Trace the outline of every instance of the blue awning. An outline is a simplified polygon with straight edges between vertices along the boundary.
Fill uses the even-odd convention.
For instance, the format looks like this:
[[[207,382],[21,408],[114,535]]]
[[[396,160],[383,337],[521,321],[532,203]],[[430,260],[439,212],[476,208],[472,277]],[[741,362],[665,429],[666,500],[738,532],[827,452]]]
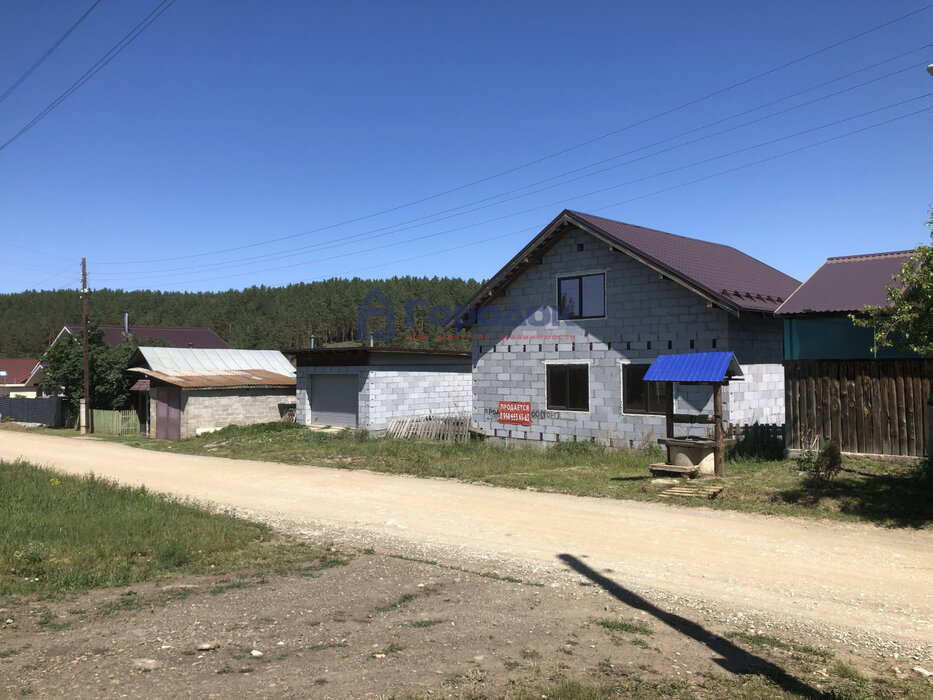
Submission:
[[[720,383],[729,378],[742,376],[743,374],[738,362],[732,352],[712,352],[708,353],[693,353],[674,355],[659,355],[644,376],[644,381],[664,381],[714,383]]]

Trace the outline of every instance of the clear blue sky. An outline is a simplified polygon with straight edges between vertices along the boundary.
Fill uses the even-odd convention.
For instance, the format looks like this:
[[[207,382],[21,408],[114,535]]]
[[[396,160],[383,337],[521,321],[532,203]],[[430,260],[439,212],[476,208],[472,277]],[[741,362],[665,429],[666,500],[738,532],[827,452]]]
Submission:
[[[80,257],[87,256],[91,287],[212,290],[308,281],[336,276],[449,275],[488,278],[565,207],[734,246],[800,279],[806,279],[828,256],[905,249],[930,240],[924,223],[933,200],[933,79],[923,67],[933,61],[933,7],[722,93],[663,114],[927,6],[926,0],[850,0],[591,2],[417,2],[178,0],[124,51],[36,125],[0,151],[0,292],[77,286]],[[0,144],[10,138],[60,95],[156,6],[159,0],[103,0],[53,54],[0,104]],[[12,84],[92,5],[92,0],[8,0],[0,5],[0,94]],[[872,128],[791,154],[780,154],[867,127]],[[403,206],[481,180],[457,191]]]

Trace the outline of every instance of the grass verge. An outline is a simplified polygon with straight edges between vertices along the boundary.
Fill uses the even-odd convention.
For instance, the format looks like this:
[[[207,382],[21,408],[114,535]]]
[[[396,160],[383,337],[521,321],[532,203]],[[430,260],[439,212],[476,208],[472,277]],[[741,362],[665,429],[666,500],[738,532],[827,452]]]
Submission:
[[[370,437],[366,432],[350,430],[333,433],[313,432],[293,423],[268,423],[244,427],[232,426],[208,435],[171,442],[138,436],[106,438],[132,446],[168,452],[302,464],[450,479],[532,490],[644,501],[657,501],[670,484],[657,482],[648,472],[648,464],[664,459],[659,448],[613,449],[586,442],[560,443],[544,449],[516,449],[486,442],[448,443]],[[839,475],[828,484],[819,484],[797,470],[796,462],[788,460],[759,460],[747,456],[754,451],[738,449],[726,466],[726,476],[721,479],[703,478],[704,485],[721,484],[725,487],[715,499],[673,498],[663,502],[766,514],[870,522],[893,527],[933,527],[933,469],[907,463],[846,460]],[[38,429],[48,434],[75,435],[74,431]]]
[[[314,465],[486,483],[499,486],[611,498],[653,501],[670,485],[654,481],[647,469],[648,464],[664,459],[660,449],[612,449],[590,443],[561,443],[545,449],[516,449],[486,442],[448,443],[370,437],[364,432],[348,430],[336,433],[313,432],[291,423],[273,423],[243,427],[232,426],[208,435],[171,442],[136,436],[111,439],[134,446],[170,452]],[[885,526],[928,527],[933,525],[933,469],[905,463],[846,460],[843,471],[829,484],[817,484],[799,472],[794,461],[753,459],[738,449],[736,458],[728,463],[724,479],[703,479],[706,484],[721,484],[725,487],[716,499],[676,498],[664,502],[758,513],[874,522]],[[42,431],[47,433],[70,434],[74,431]]]
[[[268,527],[224,514],[212,513],[200,507],[137,487],[125,487],[92,475],[85,477],[68,476],[21,462],[0,462],[0,560],[0,595],[30,595],[45,596],[157,580],[174,573],[214,573],[253,568],[283,572],[312,573],[320,568],[345,562],[327,547],[317,547],[285,538]]]

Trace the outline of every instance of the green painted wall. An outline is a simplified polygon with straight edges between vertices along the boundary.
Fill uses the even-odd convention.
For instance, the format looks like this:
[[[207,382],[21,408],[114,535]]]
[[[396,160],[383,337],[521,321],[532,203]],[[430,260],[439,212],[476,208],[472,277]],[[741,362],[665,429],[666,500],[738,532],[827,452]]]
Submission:
[[[845,316],[784,319],[784,360],[836,359],[907,358],[917,358],[916,354],[900,350],[894,347],[879,348],[877,355],[872,354],[873,338],[871,329],[856,326]]]

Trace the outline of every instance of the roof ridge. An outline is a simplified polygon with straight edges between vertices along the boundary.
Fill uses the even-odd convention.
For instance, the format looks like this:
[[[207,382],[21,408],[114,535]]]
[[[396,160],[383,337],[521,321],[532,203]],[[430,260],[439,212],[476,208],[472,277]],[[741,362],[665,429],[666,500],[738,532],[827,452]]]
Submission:
[[[846,256],[834,256],[826,258],[826,263],[843,261],[862,260],[871,260],[907,256],[916,254],[916,249],[895,251],[876,253],[859,254]]]

